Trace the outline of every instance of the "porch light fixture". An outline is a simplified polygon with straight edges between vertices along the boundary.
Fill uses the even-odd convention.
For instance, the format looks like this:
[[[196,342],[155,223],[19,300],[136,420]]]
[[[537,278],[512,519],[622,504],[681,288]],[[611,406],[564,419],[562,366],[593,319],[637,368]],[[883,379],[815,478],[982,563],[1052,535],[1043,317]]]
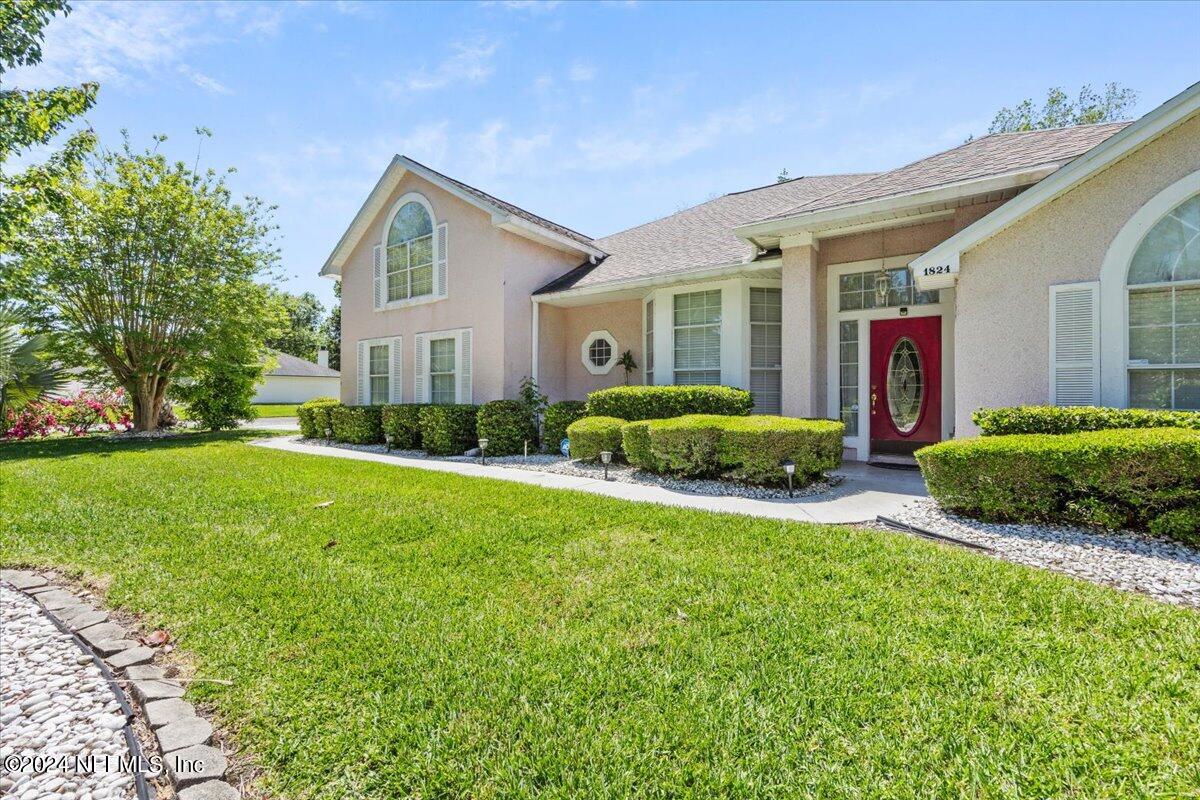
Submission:
[[[601,451],[600,456],[604,469],[604,479],[605,481],[609,480],[608,471],[608,467],[611,462],[613,454],[611,451]]]
[[[789,498],[793,497],[793,478],[795,470],[795,462],[790,459],[784,459],[781,464],[787,476],[788,488],[788,494]]]
[[[480,449],[481,463],[486,466],[486,450],[490,439],[485,438],[481,438],[477,441]]]
[[[393,449],[394,441],[394,437],[391,433],[386,433],[384,438],[387,451],[389,452]]]
[[[876,297],[876,307],[881,308],[886,306],[891,283],[890,277],[885,267],[881,266],[880,271],[876,276],[874,282]]]

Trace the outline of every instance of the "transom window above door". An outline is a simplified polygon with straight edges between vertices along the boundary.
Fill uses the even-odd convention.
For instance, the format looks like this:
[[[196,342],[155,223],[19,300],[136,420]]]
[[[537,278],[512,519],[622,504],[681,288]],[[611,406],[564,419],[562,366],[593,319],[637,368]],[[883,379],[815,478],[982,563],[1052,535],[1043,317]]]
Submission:
[[[917,291],[911,270],[907,267],[886,269],[887,291],[885,300],[881,304],[876,284],[881,270],[847,273],[839,277],[838,289],[839,311],[862,310],[939,303],[939,290]]]
[[[1156,223],[1141,241],[1131,260],[1127,278],[1128,300],[1128,339],[1129,397],[1131,406],[1161,409],[1200,410],[1200,194],[1183,202]]]
[[[430,295],[434,292],[433,222],[427,209],[419,201],[409,201],[399,208],[389,224],[386,245],[387,302],[391,302]]]

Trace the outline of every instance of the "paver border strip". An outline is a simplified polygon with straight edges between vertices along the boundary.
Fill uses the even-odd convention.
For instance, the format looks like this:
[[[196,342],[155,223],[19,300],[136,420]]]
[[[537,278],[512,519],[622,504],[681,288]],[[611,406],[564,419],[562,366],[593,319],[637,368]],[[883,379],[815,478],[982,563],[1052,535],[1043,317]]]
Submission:
[[[156,728],[150,724],[146,706],[162,699],[150,697],[139,699],[137,708],[130,700],[108,661],[139,648],[148,649],[135,638],[106,658],[79,633],[87,628],[76,629],[47,607],[39,598],[46,591],[59,591],[71,596],[77,605],[99,610],[93,603],[80,597],[73,587],[65,585],[54,574],[15,567],[0,568],[0,579],[20,593],[34,601],[38,610],[61,631],[69,635],[80,649],[96,663],[118,702],[125,717],[124,734],[132,757],[140,764],[145,759],[141,742],[133,728],[133,720],[139,717],[157,744],[163,759],[162,774],[169,782],[179,800],[240,800],[242,792],[224,779],[227,763],[222,752],[216,751],[226,765],[215,778],[186,776],[181,781],[171,767],[170,755],[201,747],[209,747],[212,727],[208,720],[197,713],[193,704],[178,697],[179,708],[191,715],[185,721],[198,720],[209,730],[203,741],[167,750],[162,744],[161,734],[166,725]],[[144,772],[134,772],[136,800],[153,800]],[[125,637],[133,632],[116,621],[91,622],[87,627],[110,624],[121,630],[121,636],[112,641],[126,641]],[[179,683],[166,676],[152,679],[124,679],[132,686],[138,683],[152,682]],[[126,674],[131,667],[144,666],[151,662],[155,651],[151,650],[151,658],[115,667]],[[23,581],[13,578],[36,578],[43,582],[35,586],[22,586]]]

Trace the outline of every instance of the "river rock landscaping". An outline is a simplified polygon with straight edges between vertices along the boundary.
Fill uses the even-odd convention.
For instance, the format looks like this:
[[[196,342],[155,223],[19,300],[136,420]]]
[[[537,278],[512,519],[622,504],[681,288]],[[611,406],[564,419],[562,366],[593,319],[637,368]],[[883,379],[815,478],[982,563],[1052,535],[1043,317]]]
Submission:
[[[988,548],[995,557],[1013,562],[1052,570],[1096,583],[1145,594],[1171,604],[1200,608],[1200,551],[1179,543],[1131,531],[1110,531],[1072,526],[1023,523],[988,523],[951,514],[941,509],[934,500],[924,499],[912,502],[895,516],[896,521],[934,533],[949,536]]]

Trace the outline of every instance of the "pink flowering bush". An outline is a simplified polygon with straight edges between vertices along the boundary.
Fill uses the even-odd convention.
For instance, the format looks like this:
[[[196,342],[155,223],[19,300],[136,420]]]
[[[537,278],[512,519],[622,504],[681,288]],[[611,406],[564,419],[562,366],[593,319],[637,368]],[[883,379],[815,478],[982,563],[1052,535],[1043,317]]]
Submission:
[[[4,437],[11,439],[24,439],[34,436],[43,438],[53,433],[59,432],[74,436],[82,436],[96,429],[104,428],[111,432],[126,431],[132,427],[132,418],[129,407],[125,404],[123,389],[112,390],[82,391],[73,396],[46,401],[29,403],[18,411],[8,411],[5,427]]]

